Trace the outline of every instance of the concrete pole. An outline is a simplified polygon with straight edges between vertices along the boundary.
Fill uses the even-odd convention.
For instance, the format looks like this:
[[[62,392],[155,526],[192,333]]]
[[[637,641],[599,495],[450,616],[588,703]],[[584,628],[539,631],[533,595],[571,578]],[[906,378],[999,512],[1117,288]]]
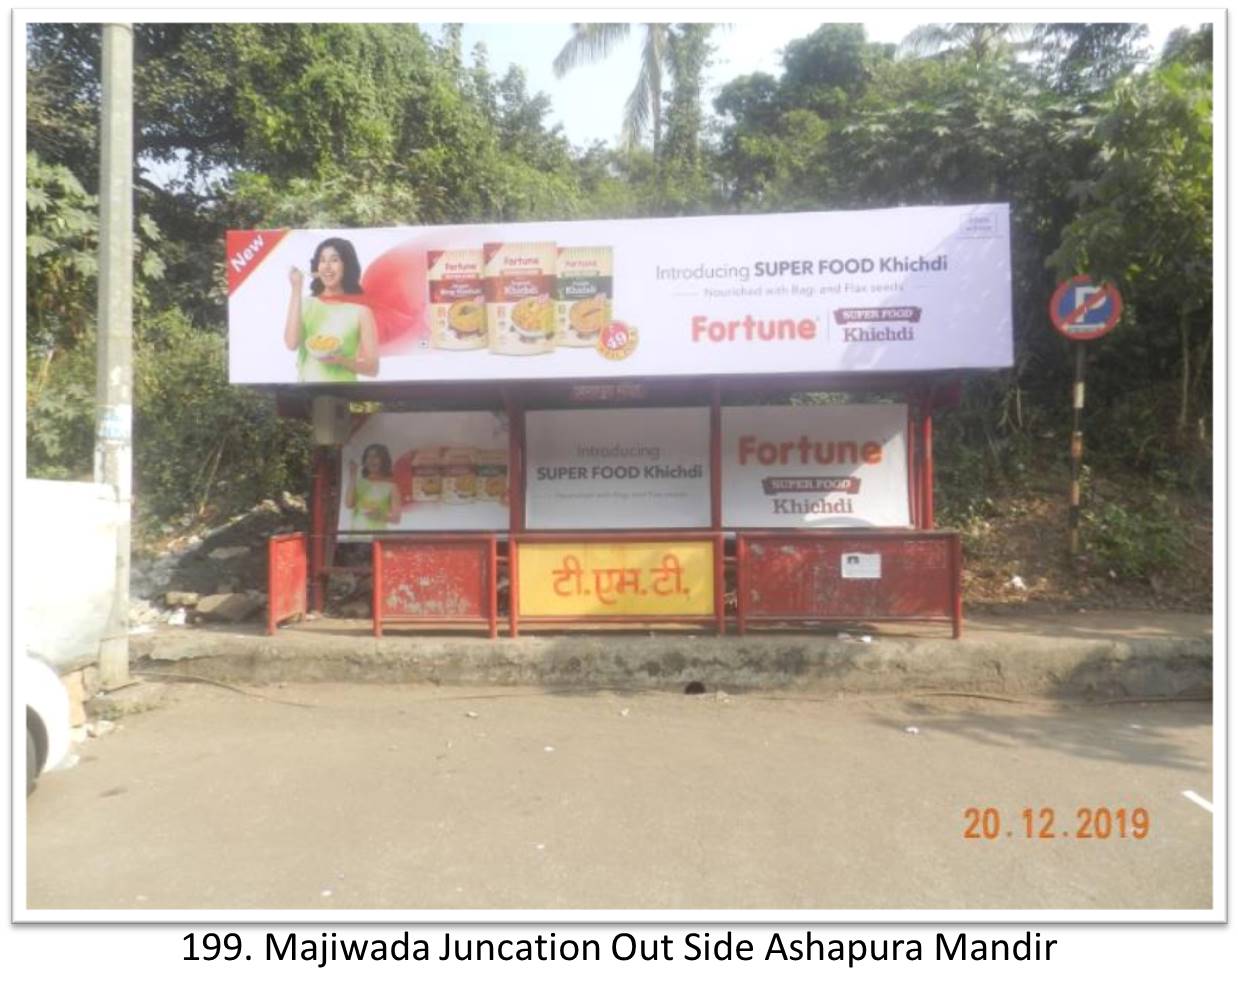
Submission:
[[[102,31],[102,98],[97,345],[96,424],[94,463],[94,481],[111,486],[116,506],[116,539],[112,604],[100,648],[100,682],[105,689],[123,685],[129,681],[129,647],[128,638],[132,453],[132,406],[133,172],[132,25],[104,24]]]

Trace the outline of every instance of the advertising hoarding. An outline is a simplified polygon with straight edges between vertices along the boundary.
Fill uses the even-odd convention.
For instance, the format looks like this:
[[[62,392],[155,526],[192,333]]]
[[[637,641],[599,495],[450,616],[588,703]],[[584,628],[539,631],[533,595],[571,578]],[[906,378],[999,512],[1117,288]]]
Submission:
[[[710,525],[709,411],[704,408],[531,411],[525,415],[526,463],[526,526],[531,529],[690,528]]]
[[[229,373],[233,383],[490,381],[818,372],[884,373],[1002,368],[1012,364],[1009,213],[1005,203],[846,212],[375,229],[236,231],[228,233]]]
[[[869,404],[865,405],[737,407],[722,408],[722,517],[724,527],[774,528],[904,527],[911,526],[906,442],[907,406],[899,404]]]
[[[506,416],[490,412],[417,413],[380,413],[367,417],[343,447],[340,511],[338,525],[341,540],[368,540],[393,531],[507,530],[510,520],[508,485],[509,436]]]

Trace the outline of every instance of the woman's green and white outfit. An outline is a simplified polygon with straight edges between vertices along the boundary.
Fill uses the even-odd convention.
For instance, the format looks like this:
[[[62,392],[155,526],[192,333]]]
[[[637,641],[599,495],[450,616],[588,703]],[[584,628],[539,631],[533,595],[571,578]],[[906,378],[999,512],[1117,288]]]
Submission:
[[[298,378],[299,382],[355,382],[359,378],[356,372],[343,366],[324,363],[311,354],[306,344],[316,336],[324,335],[338,338],[340,343],[334,354],[355,361],[359,350],[362,320],[368,309],[365,305],[347,301],[310,297],[302,304],[301,319],[301,339],[297,356]]]
[[[390,514],[398,499],[395,482],[385,480],[372,480],[365,478],[357,478],[354,488],[354,506],[353,527],[358,530],[391,528]]]

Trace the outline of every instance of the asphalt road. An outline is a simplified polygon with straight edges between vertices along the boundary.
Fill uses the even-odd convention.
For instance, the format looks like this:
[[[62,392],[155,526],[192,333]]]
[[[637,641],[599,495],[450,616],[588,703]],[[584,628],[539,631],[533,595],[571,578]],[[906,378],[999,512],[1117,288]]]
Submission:
[[[27,902],[31,909],[872,909],[1185,909],[1211,906],[1212,816],[1183,792],[1211,799],[1211,706],[1204,704],[1133,706],[1012,705],[964,698],[889,699],[589,693],[308,683],[252,690],[262,698],[204,685],[176,686],[155,709],[127,716],[116,731],[78,747],[79,765],[45,775],[28,804]],[[1033,808],[1030,839],[1023,809]]]

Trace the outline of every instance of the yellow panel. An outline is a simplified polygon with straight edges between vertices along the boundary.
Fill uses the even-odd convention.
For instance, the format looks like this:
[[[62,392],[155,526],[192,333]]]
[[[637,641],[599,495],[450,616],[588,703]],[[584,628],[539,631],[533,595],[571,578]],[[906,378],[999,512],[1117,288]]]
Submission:
[[[708,541],[674,542],[523,544],[518,547],[519,593],[519,614],[526,617],[553,616],[712,616],[714,612],[714,544]]]

